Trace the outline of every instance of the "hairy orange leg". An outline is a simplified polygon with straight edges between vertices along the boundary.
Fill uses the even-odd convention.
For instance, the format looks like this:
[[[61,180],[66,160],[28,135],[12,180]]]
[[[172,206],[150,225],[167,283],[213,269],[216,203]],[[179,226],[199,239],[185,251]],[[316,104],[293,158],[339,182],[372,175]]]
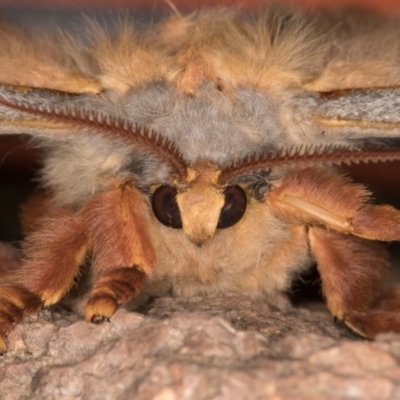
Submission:
[[[387,252],[380,244],[320,228],[312,227],[309,231],[309,237],[310,247],[317,264],[321,276],[322,288],[328,307],[333,315],[345,321],[348,326],[363,336],[373,338],[377,333],[391,331],[400,332],[400,292],[396,290],[382,294],[383,285],[387,274],[389,264]]]
[[[10,283],[2,283],[0,286],[0,354],[4,353],[7,349],[5,338],[9,333],[13,324],[20,321],[24,314],[28,314],[40,308],[42,304],[41,299],[37,296],[21,286]]]
[[[4,337],[8,334],[12,324],[19,321],[23,315],[37,310],[42,304],[49,305],[56,303],[71,287],[82,263],[87,250],[87,241],[83,218],[65,210],[61,210],[50,217],[43,218],[37,222],[37,229],[26,238],[24,252],[26,256],[22,259],[21,266],[8,275],[5,280],[0,286],[0,350],[5,351],[5,344]]]
[[[379,206],[368,204],[370,193],[362,186],[351,181],[348,177],[316,168],[292,171],[287,175],[280,186],[268,193],[266,199],[274,212],[278,216],[292,221],[296,223],[306,223],[312,225],[322,225],[340,232],[357,236],[367,239],[385,241],[400,240],[400,211],[388,205]]]
[[[338,174],[314,168],[290,172],[279,187],[268,193],[266,199],[277,216],[296,223],[309,225],[309,239],[311,251],[317,262],[322,282],[322,287],[329,308],[333,315],[343,320],[354,330],[367,337],[374,337],[377,333],[387,331],[400,331],[400,316],[396,313],[400,308],[400,293],[396,291],[382,294],[383,284],[388,270],[388,256],[379,244],[366,241],[365,239],[388,241],[393,240],[400,240],[400,212],[389,205],[377,206],[368,204],[370,195],[364,187],[354,183],[348,178]]]
[[[148,205],[144,196],[128,182],[117,188],[95,195],[90,199],[82,210],[82,214],[85,219],[93,253],[93,267],[94,285],[85,312],[87,321],[98,322],[111,317],[119,305],[125,303],[138,293],[144,282],[146,275],[151,274],[155,261],[155,254],[151,242],[148,230],[148,223],[146,217],[148,213]]]
[[[371,308],[367,311],[356,311],[349,313],[346,319],[346,324],[360,334],[369,338],[374,338],[378,333],[385,332],[400,332],[400,288],[397,287],[387,291],[377,299]]]
[[[73,285],[75,276],[79,273],[79,267],[83,263],[88,247],[88,242],[84,220],[81,216],[65,210],[60,210],[49,217],[42,218],[37,224],[34,232],[28,235],[24,243],[24,257],[21,267],[15,275],[13,281],[27,289],[41,298],[45,307],[58,302],[69,290]]]
[[[85,312],[86,320],[91,322],[98,323],[109,319],[115,312],[119,305],[124,304],[138,294],[143,285],[146,276],[144,272],[139,270],[134,265],[131,267],[118,268],[98,278],[92,291],[91,296],[87,303]]]

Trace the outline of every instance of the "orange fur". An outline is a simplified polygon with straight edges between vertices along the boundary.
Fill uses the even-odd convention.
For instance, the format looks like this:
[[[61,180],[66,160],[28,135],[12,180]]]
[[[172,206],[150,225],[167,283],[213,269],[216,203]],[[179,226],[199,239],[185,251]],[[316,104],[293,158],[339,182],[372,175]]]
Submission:
[[[188,175],[186,184],[182,185],[178,192],[177,199],[182,218],[183,231],[197,244],[202,244],[214,235],[217,225],[221,209],[224,204],[224,197],[221,189],[217,184],[220,171],[218,167],[207,163],[202,162],[191,165],[188,169]]]
[[[59,48],[67,49],[73,45],[60,37],[55,41],[53,35],[43,33],[40,37],[11,26],[2,20],[0,27],[0,34],[2,38],[0,45],[0,83],[23,87],[37,87],[76,93],[97,93],[102,89],[96,80],[83,74],[84,65],[79,65],[76,59],[66,53],[62,54]],[[70,51],[77,52],[72,47]]]
[[[47,217],[39,217],[48,202],[48,196],[39,196],[32,199],[24,211],[26,226],[35,229],[29,234],[25,244],[25,256],[19,269],[12,276],[12,280],[9,286],[0,286],[0,325],[4,336],[8,333],[13,323],[22,318],[22,310],[31,311],[39,306],[37,299],[41,298],[46,306],[58,301],[72,286],[86,255],[88,248],[93,249],[95,255],[93,264],[94,280],[93,290],[86,309],[87,320],[94,321],[111,317],[119,305],[131,299],[142,287],[145,275],[143,271],[150,274],[156,259],[147,231],[145,212],[148,207],[142,194],[127,183],[95,196],[85,204],[79,215],[61,209]],[[0,352],[5,350],[4,339],[0,331]]]
[[[353,22],[338,24],[334,16],[313,17],[271,8],[252,22],[229,10],[202,11],[185,17],[175,16],[149,31],[132,29],[127,20],[114,36],[90,23],[91,40],[79,44],[67,37],[33,36],[2,24],[0,30],[1,133],[26,133],[39,138],[38,144],[49,150],[42,171],[42,186],[51,193],[34,197],[22,211],[22,221],[27,238],[20,267],[17,253],[0,246],[0,271],[6,283],[0,285],[0,352],[5,347],[4,336],[23,313],[58,301],[74,284],[82,264],[91,268],[92,288],[85,312],[87,321],[99,322],[112,316],[118,306],[136,296],[139,291],[160,295],[172,290],[178,294],[244,293],[256,297],[286,289],[294,275],[309,267],[313,255],[321,273],[324,293],[332,313],[361,333],[371,337],[381,329],[400,329],[394,314],[399,295],[378,298],[387,269],[387,255],[380,247],[349,235],[382,240],[399,239],[400,213],[389,206],[369,206],[370,193],[362,186],[326,167],[303,168],[304,165],[338,164],[338,161],[392,159],[400,155],[382,151],[373,157],[358,147],[366,137],[400,135],[396,104],[400,81],[399,54],[389,48],[400,39],[396,24],[377,22],[381,36],[371,37],[368,23],[361,22],[353,32]],[[150,198],[160,185],[172,192],[172,208],[161,209],[167,213],[178,208],[182,222],[164,226],[159,214],[152,215]],[[234,185],[240,193],[242,215],[229,226],[218,223],[222,210],[236,210],[228,195]],[[308,146],[320,143],[322,148],[309,147],[304,153],[297,145]],[[364,110],[368,101],[374,101],[370,114]],[[132,127],[137,121],[146,131]],[[381,85],[392,89],[375,91]],[[334,145],[347,145],[344,151]]]
[[[273,210],[275,214],[281,217],[298,223],[319,224],[323,224],[341,230],[340,226],[344,224],[343,231],[349,231],[351,228],[351,220],[358,211],[367,201],[370,194],[363,186],[354,183],[348,178],[342,175],[333,173],[322,169],[309,168],[292,171],[286,176],[278,187],[267,194],[266,200]],[[290,199],[298,199],[315,207],[315,210],[308,211],[308,209],[301,204],[297,205],[295,201]],[[319,211],[321,214],[325,212],[329,213],[324,222],[318,215]]]
[[[127,267],[123,268],[118,268],[104,275],[96,281],[89,300],[88,300],[85,311],[86,320],[92,322],[99,322],[105,319],[109,319],[114,313],[119,305],[127,302],[140,292],[144,282],[145,274],[141,271],[134,267]]]
[[[346,319],[347,314],[356,311],[366,311],[373,305],[382,288],[389,267],[387,251],[380,244],[367,242],[365,240],[318,228],[310,228],[309,233],[310,247],[317,264],[321,277],[323,292],[329,308],[333,315],[341,319]]]
[[[155,262],[155,257],[147,227],[146,213],[149,207],[143,195],[127,182],[119,187],[95,195],[86,203],[81,212],[86,224],[91,246],[94,255],[93,264],[93,271],[96,278],[103,276],[116,268],[133,267],[137,268],[148,274],[152,273]]]
[[[87,244],[86,232],[84,222],[81,217],[70,212],[61,210],[50,217],[42,218],[33,233],[28,236],[24,244],[24,250],[25,256],[14,280],[18,284],[29,290],[43,299],[45,305],[54,304],[72,287],[73,283],[86,254]]]
[[[353,234],[372,240],[389,241],[400,240],[400,211],[389,205],[375,206],[371,205],[367,205],[357,212],[357,213],[352,220]]]
[[[346,324],[354,331],[363,336],[371,339],[375,338],[377,334],[384,332],[393,332],[397,333],[400,332],[400,324],[399,311],[381,311],[373,309],[365,312],[353,312],[349,314],[345,321]]]
[[[107,32],[103,31],[100,27],[92,25],[96,39],[94,45],[89,52],[96,62],[100,69],[98,79],[101,84],[103,89],[111,89],[123,94],[130,89],[138,87],[142,87],[147,83],[154,81],[161,80],[168,70],[168,67],[158,49],[139,35],[128,23],[123,23],[120,28],[117,38],[110,38]]]
[[[267,200],[276,215],[294,222],[320,225],[324,225],[339,232],[348,233],[370,240],[391,241],[400,239],[400,212],[389,205],[378,206],[365,204],[369,198],[369,193],[363,186],[353,183],[346,177],[317,169],[295,170],[288,174],[278,188],[268,193]]]
[[[27,313],[33,312],[35,310],[42,304],[41,300],[35,295],[26,289],[14,284],[8,283],[0,285],[0,298],[4,301],[11,303],[22,309]]]
[[[399,38],[396,20],[363,18],[357,23],[342,24],[337,17],[320,15],[318,20],[311,22],[303,18],[301,13],[275,12],[272,8],[261,14],[255,23],[240,19],[235,11],[221,9],[194,13],[188,16],[173,16],[148,33],[133,30],[127,20],[123,22],[117,36],[110,38],[109,33],[87,20],[88,29],[85,35],[93,38],[89,46],[77,45],[67,36],[54,37],[42,33],[40,37],[10,26],[3,22],[0,31],[2,38],[0,49],[0,83],[19,86],[48,88],[75,93],[99,93],[102,89],[125,93],[130,89],[144,86],[150,82],[164,80],[171,83],[186,93],[192,93],[199,83],[209,80],[229,93],[233,87],[249,86],[264,90],[282,88],[304,87],[309,90],[322,91],[344,88],[399,85],[400,75],[397,68],[399,55],[388,47]]]
[[[12,325],[16,322],[20,321],[24,314],[28,314],[39,309],[42,304],[41,299],[23,287],[13,284],[2,283],[4,284],[0,284],[0,353],[4,353],[7,349],[5,338],[11,330]]]
[[[378,333],[385,332],[400,332],[400,287],[394,287],[384,293],[378,298],[370,309],[364,312],[352,312],[347,315],[345,323],[360,334],[369,338],[374,338]]]

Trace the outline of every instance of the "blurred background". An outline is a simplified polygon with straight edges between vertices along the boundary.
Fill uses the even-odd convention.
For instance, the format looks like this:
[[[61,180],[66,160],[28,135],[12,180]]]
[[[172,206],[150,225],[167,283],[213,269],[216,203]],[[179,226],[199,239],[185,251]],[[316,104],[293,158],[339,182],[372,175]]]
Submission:
[[[53,10],[56,12],[63,10],[74,12],[75,11],[87,9],[96,9],[101,11],[119,8],[128,8],[138,11],[142,11],[151,14],[155,12],[157,13],[170,7],[168,1],[160,0],[0,0],[0,7],[5,9],[10,8],[19,9],[24,8]],[[400,9],[400,2],[397,0],[275,0],[274,3],[278,2],[312,8],[355,7],[390,13]],[[266,4],[269,0],[173,0],[169,2],[172,3],[180,10],[185,11],[195,9],[199,7],[221,5],[239,5],[242,9],[253,11]]]
[[[155,22],[162,17],[171,13],[171,3],[181,12],[192,11],[200,7],[220,5],[234,5],[240,7],[244,13],[252,13],[269,1],[262,0],[117,0],[0,0],[0,13],[4,19],[12,23],[23,26],[35,26],[39,29],[46,28],[65,28],[76,34],[80,28],[81,15],[85,14],[94,17],[102,23],[107,24],[113,19],[113,15],[126,11],[130,13],[139,26]],[[21,238],[18,221],[18,215],[19,205],[33,192],[35,185],[35,171],[39,164],[40,156],[39,152],[26,146],[25,140],[14,137],[0,137],[0,240],[11,241],[17,243]],[[349,170],[356,180],[367,184],[374,192],[378,202],[388,202],[400,208],[400,177],[400,163],[353,166]],[[357,8],[385,14],[400,14],[400,0],[291,0],[289,1],[275,1],[275,3],[291,3],[305,8],[318,9],[333,8],[337,9],[350,8]]]

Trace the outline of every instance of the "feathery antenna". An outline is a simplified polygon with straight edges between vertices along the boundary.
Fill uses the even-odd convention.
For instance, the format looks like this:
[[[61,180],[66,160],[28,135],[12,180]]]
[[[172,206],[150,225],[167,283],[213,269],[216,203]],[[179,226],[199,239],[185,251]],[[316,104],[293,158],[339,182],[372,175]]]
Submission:
[[[172,142],[160,134],[145,128],[141,128],[135,124],[120,118],[107,115],[94,111],[90,111],[69,106],[48,106],[27,104],[22,101],[12,101],[0,96],[0,104],[12,109],[57,122],[61,122],[73,127],[114,140],[118,140],[131,145],[135,148],[153,156],[170,167],[174,175],[181,181],[185,180],[187,176],[187,166],[180,152]],[[222,170],[219,179],[219,185],[225,185],[231,180],[243,175],[272,168],[288,168],[295,167],[302,168],[321,165],[335,165],[365,162],[382,162],[400,160],[400,149],[376,146],[360,147],[356,148],[343,145],[311,146],[306,147],[290,148],[284,148],[280,150],[266,153],[255,153],[241,160],[234,163]]]
[[[138,125],[120,118],[105,115],[99,112],[77,109],[74,107],[63,107],[35,106],[21,102],[11,101],[0,97],[0,104],[10,108],[24,112],[48,120],[65,123],[72,127],[105,137],[114,140],[118,140],[131,145],[135,148],[155,157],[170,167],[179,180],[185,180],[187,173],[187,166],[180,152],[174,144],[160,134],[148,129],[139,127]]]
[[[356,163],[381,162],[400,160],[400,149],[381,148],[377,147],[359,148],[354,148],[340,145],[334,146],[323,146],[313,146],[284,149],[278,151],[261,154],[256,153],[241,160],[229,166],[222,171],[219,177],[219,184],[223,185],[235,178],[250,173],[273,168],[297,167],[302,168],[321,165],[335,165]]]

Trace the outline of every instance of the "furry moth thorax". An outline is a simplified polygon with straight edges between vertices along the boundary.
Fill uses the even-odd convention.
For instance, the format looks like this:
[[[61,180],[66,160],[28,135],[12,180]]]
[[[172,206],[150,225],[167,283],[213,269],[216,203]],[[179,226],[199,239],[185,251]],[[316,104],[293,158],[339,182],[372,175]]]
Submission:
[[[295,276],[317,262],[329,309],[356,331],[370,337],[383,330],[400,330],[400,323],[390,310],[376,318],[373,307],[379,307],[388,264],[385,250],[370,240],[400,240],[400,213],[391,206],[373,206],[369,192],[339,172],[342,163],[399,160],[398,140],[400,133],[399,51],[389,51],[382,43],[400,44],[400,31],[398,21],[321,15],[312,15],[272,8],[253,20],[227,10],[204,11],[188,16],[175,16],[146,31],[136,32],[127,20],[114,37],[99,28],[93,28],[93,39],[82,43],[68,39],[46,39],[26,34],[5,25],[0,30],[0,134],[30,134],[33,143],[44,150],[40,192],[23,208],[22,220],[26,236],[20,269],[7,275],[7,284],[0,283],[0,303],[6,310],[32,309],[58,302],[68,294],[87,268],[91,279],[85,314],[87,320],[97,322],[112,316],[118,306],[141,295],[239,293],[257,297],[287,289]],[[0,332],[7,333],[18,314],[0,316]]]

